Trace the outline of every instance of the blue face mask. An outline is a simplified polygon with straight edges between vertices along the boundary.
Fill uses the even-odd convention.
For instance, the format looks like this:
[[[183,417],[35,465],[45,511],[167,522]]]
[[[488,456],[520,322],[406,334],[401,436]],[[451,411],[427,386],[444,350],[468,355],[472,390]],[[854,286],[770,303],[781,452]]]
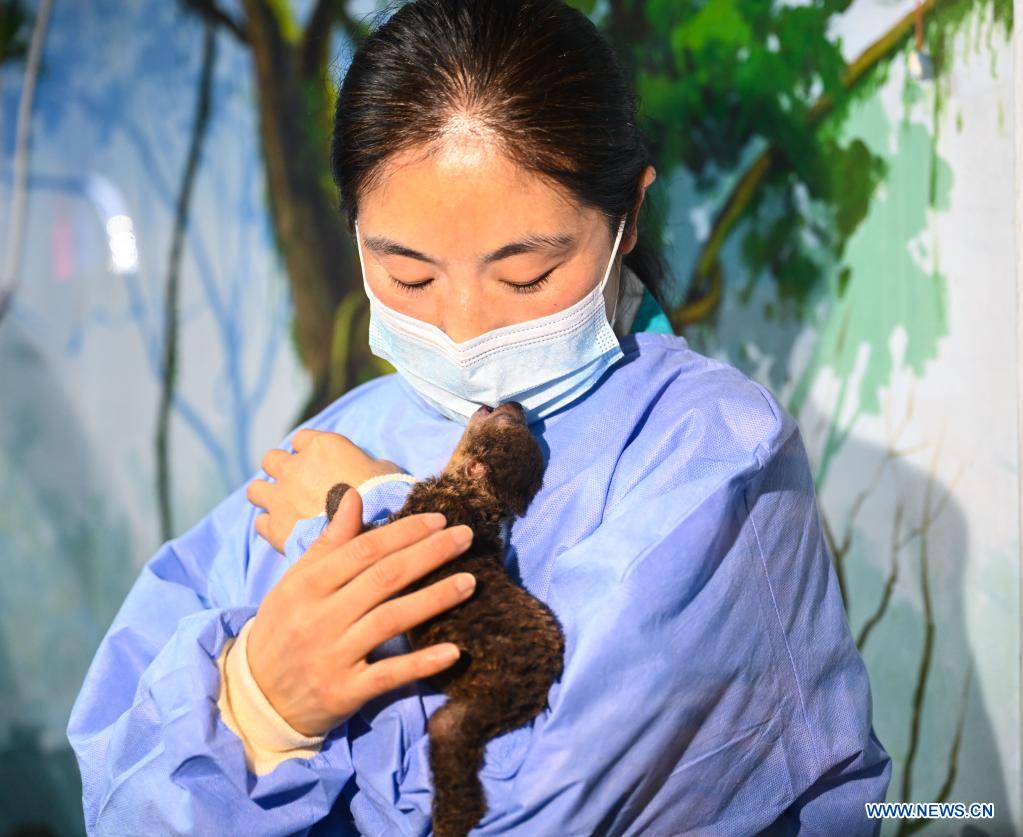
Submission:
[[[498,328],[457,344],[438,327],[389,308],[373,294],[367,281],[358,222],[355,226],[364,286],[370,301],[369,345],[373,354],[388,361],[424,399],[449,418],[464,425],[481,404],[494,407],[512,399],[522,405],[527,423],[541,419],[585,394],[623,354],[607,315],[603,295],[626,223],[623,217],[603,278],[583,298],[567,308],[545,316]]]

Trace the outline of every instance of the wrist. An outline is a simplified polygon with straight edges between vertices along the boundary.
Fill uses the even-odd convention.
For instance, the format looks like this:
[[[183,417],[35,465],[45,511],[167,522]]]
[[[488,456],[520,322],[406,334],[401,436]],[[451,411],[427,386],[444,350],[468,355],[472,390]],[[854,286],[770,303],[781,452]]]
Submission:
[[[249,711],[264,721],[261,731],[267,736],[260,744],[270,749],[288,749],[298,746],[309,746],[323,739],[329,730],[318,732],[308,732],[298,729],[288,717],[279,699],[272,700],[270,694],[257,677],[252,664],[253,660],[251,634],[254,618],[239,633],[234,661],[228,659],[228,665],[240,682],[244,682],[248,688],[246,698],[249,702]]]
[[[308,735],[296,729],[274,708],[251,672],[247,654],[247,638],[255,619],[249,619],[236,636],[227,640],[218,658],[220,685],[217,704],[222,721],[242,741],[247,767],[258,776],[269,773],[281,762],[290,758],[310,758],[320,750],[326,735]]]

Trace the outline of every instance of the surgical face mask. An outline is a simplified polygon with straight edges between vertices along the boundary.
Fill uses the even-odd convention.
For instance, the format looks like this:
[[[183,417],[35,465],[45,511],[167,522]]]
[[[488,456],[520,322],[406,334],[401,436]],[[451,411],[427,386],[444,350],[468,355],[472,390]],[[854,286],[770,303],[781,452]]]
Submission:
[[[544,316],[498,328],[457,344],[439,327],[409,316],[385,305],[371,290],[366,280],[365,261],[357,221],[355,226],[364,286],[370,301],[369,345],[373,354],[390,362],[409,384],[444,416],[464,425],[481,405],[496,407],[510,399],[521,403],[529,424],[545,417],[588,392],[607,369],[624,356],[606,313],[604,292],[625,226],[623,217],[603,278],[584,297],[566,309]]]

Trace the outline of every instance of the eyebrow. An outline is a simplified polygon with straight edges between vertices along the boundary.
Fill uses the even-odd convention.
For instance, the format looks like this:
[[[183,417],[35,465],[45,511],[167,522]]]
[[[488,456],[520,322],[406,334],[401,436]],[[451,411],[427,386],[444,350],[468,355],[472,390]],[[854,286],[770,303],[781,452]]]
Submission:
[[[563,249],[576,243],[576,237],[570,234],[564,233],[549,235],[536,233],[532,233],[519,240],[507,244],[481,257],[480,262],[486,265],[516,255],[543,250]],[[437,261],[429,256],[384,236],[371,236],[364,239],[365,246],[384,255],[396,255],[420,260],[437,265]]]

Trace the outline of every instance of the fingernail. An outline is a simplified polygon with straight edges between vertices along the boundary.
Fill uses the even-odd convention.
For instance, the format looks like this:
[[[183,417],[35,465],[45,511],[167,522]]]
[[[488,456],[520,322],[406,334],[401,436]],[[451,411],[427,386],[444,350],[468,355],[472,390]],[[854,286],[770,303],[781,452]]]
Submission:
[[[452,537],[456,546],[462,547],[468,545],[473,539],[474,534],[472,528],[463,524],[452,528]]]
[[[470,573],[459,573],[454,576],[455,586],[460,593],[466,593],[474,589],[476,585],[476,581],[475,576]]]
[[[443,529],[447,523],[446,516],[442,513],[435,512],[425,514],[423,519],[426,526],[431,529]]]
[[[460,655],[460,650],[457,646],[448,644],[430,654],[432,661],[439,663],[447,663],[457,659]]]

